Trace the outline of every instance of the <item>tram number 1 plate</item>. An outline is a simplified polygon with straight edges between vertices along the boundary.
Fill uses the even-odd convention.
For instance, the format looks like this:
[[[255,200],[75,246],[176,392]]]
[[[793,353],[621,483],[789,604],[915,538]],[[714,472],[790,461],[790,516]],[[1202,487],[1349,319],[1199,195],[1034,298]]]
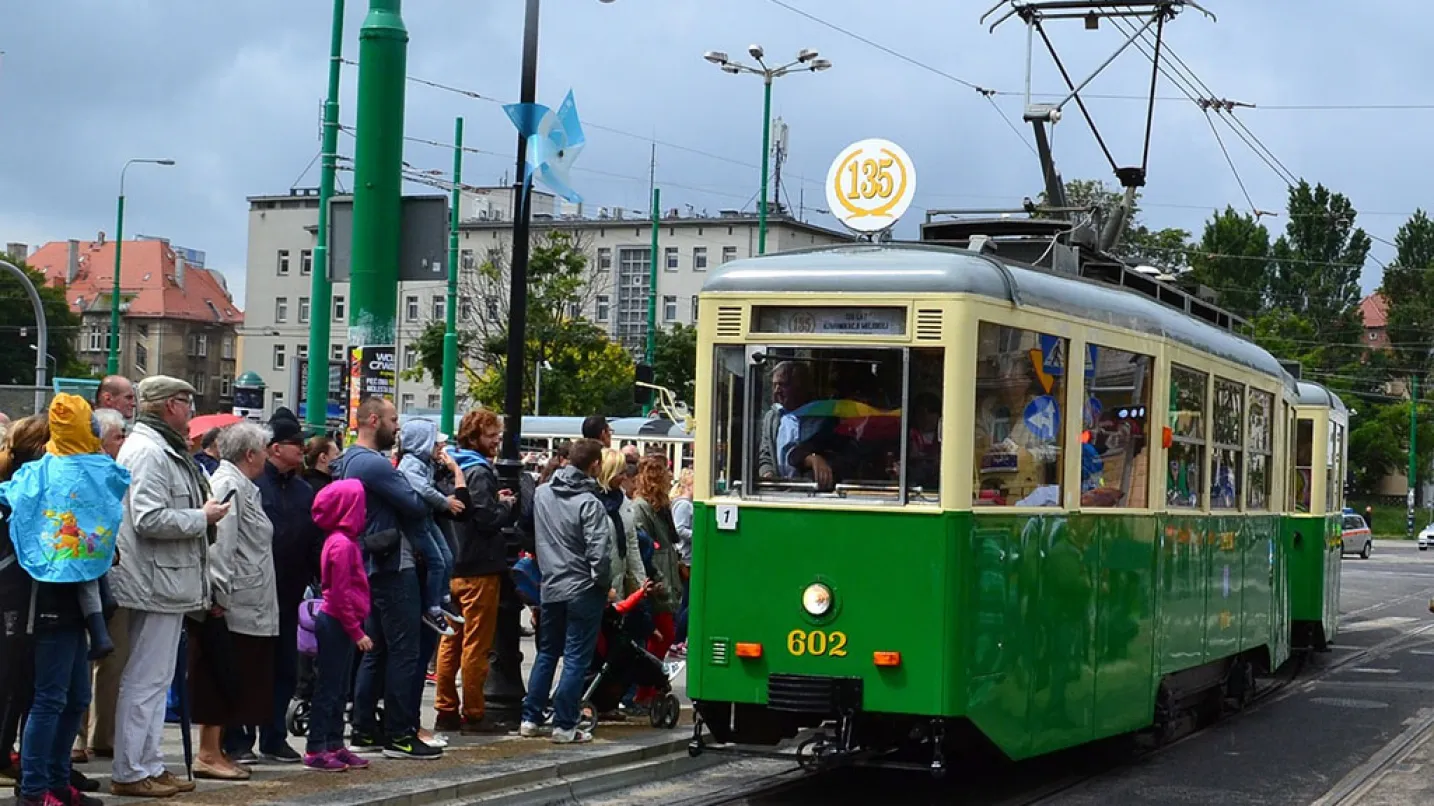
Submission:
[[[738,507],[730,504],[724,504],[716,506],[716,513],[717,529],[727,531],[736,530],[738,525]]]

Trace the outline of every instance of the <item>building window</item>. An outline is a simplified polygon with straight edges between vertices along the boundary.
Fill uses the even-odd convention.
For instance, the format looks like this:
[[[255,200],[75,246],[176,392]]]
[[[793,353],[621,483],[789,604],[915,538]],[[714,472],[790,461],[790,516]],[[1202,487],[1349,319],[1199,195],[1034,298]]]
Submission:
[[[601,247],[597,249],[598,261],[598,271],[610,271],[612,267],[612,249],[609,247]]]
[[[301,324],[307,324],[310,319],[310,299],[307,297],[300,297],[298,301],[298,322]]]
[[[607,295],[598,295],[596,298],[595,309],[595,317],[597,322],[608,322],[610,315],[610,297]]]
[[[312,256],[312,251],[306,249],[300,251],[300,274],[303,276],[308,276],[312,274],[313,263]]]
[[[663,296],[663,320],[666,322],[673,322],[677,320],[677,296]]]
[[[439,394],[429,393],[427,400],[427,407],[431,409],[439,409],[441,406],[441,395]]]
[[[407,321],[412,322],[417,322],[419,315],[419,304],[417,295],[408,295],[405,300],[406,314]]]
[[[707,248],[704,246],[693,247],[693,266],[694,270],[701,271],[707,269]]]
[[[308,345],[305,343],[296,344],[296,358],[301,359],[308,359]]]
[[[229,336],[225,336],[222,341],[222,358],[225,360],[234,360],[234,342],[233,338]]]
[[[471,270],[476,268],[473,249],[463,249],[460,254],[460,264],[462,269],[467,270]]]
[[[416,348],[412,345],[405,345],[403,349],[403,369],[409,370],[413,369],[416,363]]]
[[[220,398],[232,398],[232,380],[227,376],[221,376],[220,381]]]
[[[444,321],[446,318],[446,295],[435,295],[432,299],[432,317],[434,321]]]
[[[737,248],[734,246],[724,246],[722,250],[722,262],[725,263],[735,260],[737,256]]]
[[[276,344],[273,348],[273,369],[278,370],[283,370],[287,367],[285,346],[282,344]]]
[[[331,345],[330,360],[335,361],[343,361],[345,347],[341,344]]]
[[[147,375],[149,371],[147,365],[147,348],[142,344],[135,344],[135,367],[141,375]]]
[[[485,302],[486,314],[489,321],[495,322],[499,321],[499,312],[498,303],[496,299],[492,297],[486,297]]]
[[[665,267],[667,271],[676,271],[679,266],[679,249],[676,247],[665,247]]]
[[[569,320],[575,321],[581,318],[582,312],[580,303],[576,302],[571,302],[568,306],[568,316]]]
[[[336,295],[333,299],[333,318],[335,322],[340,322],[344,321],[346,312],[345,297]]]
[[[191,382],[198,396],[203,396],[207,394],[206,386],[207,378],[203,372],[192,375]]]
[[[400,398],[400,412],[405,413],[414,406],[414,394],[403,394]]]
[[[289,250],[279,250],[277,261],[277,276],[288,276],[290,272]]]
[[[198,350],[197,341],[198,339],[197,334],[192,333],[188,335],[187,342],[187,350],[186,355],[192,357],[197,355]]]
[[[474,312],[473,302],[470,296],[464,296],[460,298],[459,318],[463,321],[467,322],[473,320]]]
[[[207,358],[208,352],[208,341],[207,334],[199,334],[197,337],[197,355],[202,358]]]
[[[284,406],[285,402],[285,396],[283,392],[279,391],[274,391],[272,394],[272,410],[276,410]]]
[[[691,298],[691,321],[694,325],[698,321],[699,303],[699,299],[698,295],[693,295]]]
[[[149,329],[147,325],[138,325],[136,328],[137,333],[140,338],[147,339],[149,335]]]
[[[275,323],[283,323],[287,322],[288,312],[288,297],[277,297],[275,301]]]

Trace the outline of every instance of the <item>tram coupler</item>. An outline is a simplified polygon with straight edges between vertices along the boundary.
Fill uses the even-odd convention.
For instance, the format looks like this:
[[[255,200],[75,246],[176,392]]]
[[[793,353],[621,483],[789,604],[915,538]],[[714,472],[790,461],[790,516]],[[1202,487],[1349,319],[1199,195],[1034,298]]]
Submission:
[[[688,745],[688,752],[689,756],[695,758],[701,755],[706,750],[703,735],[704,721],[700,713],[694,711],[694,720],[693,735]]]
[[[941,719],[932,719],[930,726],[930,740],[932,744],[933,752],[930,768],[931,774],[934,779],[939,780],[945,777],[947,771],[944,756],[945,732],[945,721]]]

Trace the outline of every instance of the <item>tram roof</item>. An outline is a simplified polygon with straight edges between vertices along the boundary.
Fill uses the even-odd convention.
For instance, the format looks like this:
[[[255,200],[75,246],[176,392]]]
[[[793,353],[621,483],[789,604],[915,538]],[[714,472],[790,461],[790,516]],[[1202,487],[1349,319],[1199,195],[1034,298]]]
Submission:
[[[1297,386],[1297,402],[1301,405],[1314,405],[1328,407],[1340,413],[1347,413],[1347,408],[1340,398],[1330,390],[1319,384],[1307,381],[1298,381]]]
[[[975,294],[1076,315],[1103,323],[1170,339],[1278,378],[1290,378],[1278,361],[1262,348],[1236,335],[1168,307],[1151,298],[1091,280],[1002,261],[965,250],[926,244],[884,244],[841,245],[811,248],[728,262],[710,271],[702,292],[755,293],[807,292],[812,293],[921,293]]]
[[[682,430],[682,426],[670,420],[662,418],[624,417],[620,418],[606,418],[615,438],[642,439],[690,439],[691,435]],[[584,417],[543,416],[525,416],[522,421],[524,436],[551,436],[576,438],[580,436]]]

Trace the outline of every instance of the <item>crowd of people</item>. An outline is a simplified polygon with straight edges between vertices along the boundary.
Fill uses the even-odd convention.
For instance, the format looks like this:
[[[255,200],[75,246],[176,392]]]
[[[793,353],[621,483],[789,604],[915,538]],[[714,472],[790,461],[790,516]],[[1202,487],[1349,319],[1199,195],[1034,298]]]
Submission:
[[[242,421],[189,438],[196,390],[180,379],[153,375],[136,384],[116,375],[103,380],[93,400],[57,394],[47,411],[13,422],[0,417],[0,777],[14,779],[21,804],[94,806],[99,784],[72,767],[75,761],[112,760],[111,794],[164,799],[196,788],[166,767],[162,743],[174,689],[199,736],[192,777],[242,782],[257,762],[296,763],[322,773],[364,769],[372,752],[400,760],[441,757],[449,734],[506,733],[510,727],[487,714],[484,692],[503,589],[511,590],[516,560],[540,583],[527,601],[538,644],[517,733],[564,743],[591,741],[595,720],[579,714],[585,683],[597,669],[601,627],[607,623],[654,663],[684,655],[692,512],[690,470],[674,478],[667,457],[612,447],[612,432],[601,415],[585,420],[582,437],[554,453],[537,478],[524,473],[517,491],[503,486],[495,465],[503,433],[499,416],[480,407],[463,416],[452,442],[430,421],[400,422],[391,400],[362,400],[352,443],[345,449],[325,435],[308,435],[292,411],[279,407],[265,424]],[[290,744],[287,715],[302,675],[312,678],[309,728],[302,753]],[[630,685],[605,720],[645,714],[657,693],[655,687]],[[426,728],[421,706],[426,677],[436,685],[435,712]]]

